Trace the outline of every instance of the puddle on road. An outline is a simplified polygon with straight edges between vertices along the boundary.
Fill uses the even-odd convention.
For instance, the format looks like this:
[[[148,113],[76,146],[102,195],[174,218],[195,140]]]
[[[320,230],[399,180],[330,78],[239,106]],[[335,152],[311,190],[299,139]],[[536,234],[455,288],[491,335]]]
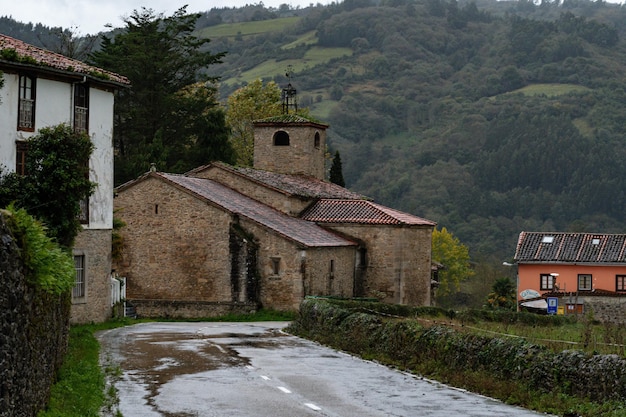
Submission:
[[[177,375],[190,374],[208,371],[229,366],[244,366],[249,364],[246,358],[241,358],[235,350],[228,346],[212,342],[213,337],[209,337],[176,333],[162,333],[160,334],[147,334],[141,335],[133,341],[128,343],[122,348],[125,358],[121,364],[123,369],[134,370],[150,375],[154,375],[157,383],[162,384],[167,382]]]
[[[148,392],[145,398],[148,404],[163,416],[174,417],[183,417],[187,414],[172,414],[164,413],[155,405],[155,399],[158,395],[160,386],[169,382],[178,376],[200,373],[227,367],[245,366],[250,364],[248,358],[241,357],[237,351],[237,347],[272,349],[285,344],[285,340],[279,341],[286,334],[273,330],[263,333],[249,334],[226,333],[214,335],[175,333],[144,333],[136,334],[120,347],[124,355],[119,366],[138,383],[144,384]],[[290,341],[286,344],[298,343]]]

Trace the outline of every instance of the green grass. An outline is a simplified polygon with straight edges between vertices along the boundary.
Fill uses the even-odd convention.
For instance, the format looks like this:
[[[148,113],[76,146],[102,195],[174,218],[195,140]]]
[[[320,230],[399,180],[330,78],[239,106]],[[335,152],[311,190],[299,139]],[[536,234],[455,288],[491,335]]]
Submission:
[[[107,375],[112,376],[120,372],[119,369],[102,369],[99,362],[100,346],[94,334],[99,331],[145,322],[162,321],[153,319],[121,319],[95,325],[73,325],[70,331],[68,352],[58,376],[58,380],[51,390],[51,395],[47,408],[38,414],[38,417],[98,417],[101,409],[117,401],[117,392],[113,386],[106,387],[105,380]],[[227,315],[215,318],[207,318],[195,321],[242,322],[267,321],[292,321],[297,313],[268,310],[261,310],[253,314]]]
[[[273,60],[268,60],[257,66],[234,77],[224,80],[224,84],[231,84],[239,82],[250,82],[259,79],[269,79],[277,75],[283,74],[290,66],[295,73],[326,63],[335,58],[352,54],[351,48],[333,48],[311,47],[305,54],[303,58],[299,59],[288,59],[279,61]]]
[[[317,44],[318,40],[315,29],[306,33],[302,35],[296,40],[292,42],[282,46],[281,48],[286,50],[295,48],[301,45],[313,45]]]
[[[571,84],[533,84],[514,91],[511,93],[521,93],[528,96],[544,95],[548,97],[553,97],[571,93],[578,93],[592,91],[588,88],[583,86]]]
[[[281,31],[296,24],[302,18],[298,17],[288,17],[269,20],[234,23],[227,23],[204,28],[198,31],[196,35],[202,38],[207,38],[212,39],[224,37],[248,36],[266,33]]]
[[[587,319],[583,319],[578,322],[556,326],[527,325],[519,323],[512,325],[486,321],[473,324],[465,324],[464,327],[474,332],[495,335],[508,335],[512,337],[521,337],[533,343],[544,345],[554,351],[560,351],[568,349],[582,350],[588,353],[615,354],[626,357],[626,328],[617,325],[592,323]]]
[[[105,377],[99,365],[99,344],[94,335],[95,331],[109,327],[112,328],[124,325],[120,322],[111,323],[99,326],[90,325],[80,326],[73,326],[70,331],[68,352],[58,376],[58,380],[51,390],[51,395],[47,409],[39,413],[37,417],[61,417],[80,416],[84,417],[97,416],[106,399],[105,392]]]

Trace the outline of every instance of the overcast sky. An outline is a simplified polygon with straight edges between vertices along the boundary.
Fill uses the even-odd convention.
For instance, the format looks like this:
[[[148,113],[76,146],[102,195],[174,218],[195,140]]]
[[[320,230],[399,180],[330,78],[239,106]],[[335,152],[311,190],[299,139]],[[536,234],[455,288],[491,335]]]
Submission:
[[[113,0],[2,0],[2,6],[0,6],[0,16],[10,16],[14,19],[26,23],[39,23],[51,27],[76,28],[78,33],[83,35],[96,33],[107,30],[104,26],[109,23],[116,27],[121,27],[125,26],[121,18],[123,16],[130,16],[135,9],[139,10],[143,7],[150,8],[159,13],[163,12],[167,16],[171,15],[174,11],[187,4],[187,12],[204,12],[216,7],[238,7],[248,4],[258,4],[262,0]],[[305,7],[314,1],[311,0],[264,0],[263,4],[267,7],[277,7],[281,4],[288,4],[294,7],[298,6]],[[323,4],[328,2],[315,0],[315,5],[319,2]]]

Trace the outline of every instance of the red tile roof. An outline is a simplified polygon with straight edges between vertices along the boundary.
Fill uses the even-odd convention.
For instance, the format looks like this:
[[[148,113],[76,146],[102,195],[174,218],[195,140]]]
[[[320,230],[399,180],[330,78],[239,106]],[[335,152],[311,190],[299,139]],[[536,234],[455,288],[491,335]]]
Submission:
[[[305,211],[301,217],[303,219],[319,223],[346,223],[388,225],[415,225],[436,226],[435,222],[377,204],[370,201],[360,200],[343,200],[323,199],[318,201]]]
[[[33,60],[34,65],[63,72],[85,75],[90,77],[95,80],[106,83],[111,83],[126,86],[130,84],[129,80],[124,76],[89,65],[77,60],[29,44],[17,39],[1,34],[0,35],[0,50],[5,50],[10,49],[15,50],[19,57]],[[7,62],[17,65],[27,65],[31,64],[28,60],[14,61],[9,61],[5,59],[0,59],[0,62]]]
[[[212,180],[197,178],[174,174],[158,173],[154,172],[141,177],[137,182],[150,176],[161,178],[186,190],[205,200],[213,203],[232,213],[249,219],[272,230],[277,233],[291,240],[308,247],[326,247],[355,246],[356,244],[313,223],[286,215],[268,206],[241,194]],[[121,187],[127,187],[132,184],[128,183]]]
[[[560,232],[522,232],[519,237],[514,260],[519,263],[626,263],[626,235],[622,234],[564,233]]]

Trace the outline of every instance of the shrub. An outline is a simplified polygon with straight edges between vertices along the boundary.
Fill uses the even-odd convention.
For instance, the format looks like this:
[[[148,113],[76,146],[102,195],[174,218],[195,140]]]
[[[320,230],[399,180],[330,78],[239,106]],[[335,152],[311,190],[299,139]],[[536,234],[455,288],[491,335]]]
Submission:
[[[9,205],[8,210],[12,231],[21,250],[22,259],[26,272],[26,278],[28,282],[49,293],[58,295],[70,290],[74,284],[75,271],[73,260],[70,254],[62,250],[59,245],[49,238],[46,233],[46,229],[41,223],[31,216],[23,209],[16,209],[13,205]]]

